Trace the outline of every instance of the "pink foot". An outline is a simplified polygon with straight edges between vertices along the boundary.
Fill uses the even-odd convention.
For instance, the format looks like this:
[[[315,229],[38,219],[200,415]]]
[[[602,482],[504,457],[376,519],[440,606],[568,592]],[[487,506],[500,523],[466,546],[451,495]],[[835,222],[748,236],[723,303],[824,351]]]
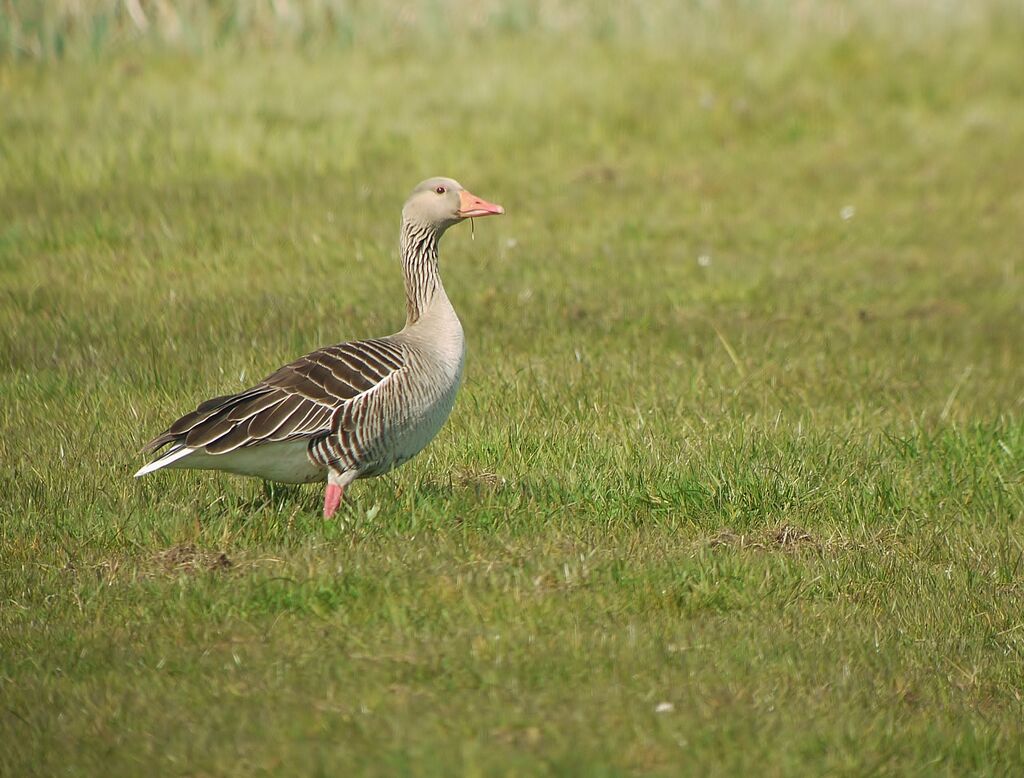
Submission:
[[[335,484],[328,483],[325,493],[324,502],[323,514],[325,518],[331,518],[339,506],[341,502],[343,494],[343,488]]]

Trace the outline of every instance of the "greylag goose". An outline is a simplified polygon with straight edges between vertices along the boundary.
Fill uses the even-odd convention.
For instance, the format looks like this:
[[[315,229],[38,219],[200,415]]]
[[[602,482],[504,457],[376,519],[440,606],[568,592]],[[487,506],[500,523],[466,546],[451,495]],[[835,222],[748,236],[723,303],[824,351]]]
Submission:
[[[380,338],[342,343],[316,350],[283,367],[246,391],[205,401],[146,445],[148,454],[170,446],[136,473],[136,478],[164,468],[212,469],[288,483],[326,482],[323,513],[329,519],[338,508],[347,486],[356,479],[380,475],[411,459],[433,439],[451,412],[463,369],[465,351],[463,329],[442,284],[438,263],[438,241],[448,228],[465,219],[505,213],[502,207],[473,195],[451,178],[431,178],[419,184],[403,206],[400,244],[407,304],[406,326],[398,333]]]

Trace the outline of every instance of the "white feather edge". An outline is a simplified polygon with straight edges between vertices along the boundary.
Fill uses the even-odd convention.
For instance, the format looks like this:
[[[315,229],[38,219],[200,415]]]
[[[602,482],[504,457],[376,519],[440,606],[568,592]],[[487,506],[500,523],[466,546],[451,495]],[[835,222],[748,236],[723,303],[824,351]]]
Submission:
[[[137,478],[148,474],[163,468],[193,453],[196,449],[188,447],[184,447],[172,451],[140,468],[133,476]]]

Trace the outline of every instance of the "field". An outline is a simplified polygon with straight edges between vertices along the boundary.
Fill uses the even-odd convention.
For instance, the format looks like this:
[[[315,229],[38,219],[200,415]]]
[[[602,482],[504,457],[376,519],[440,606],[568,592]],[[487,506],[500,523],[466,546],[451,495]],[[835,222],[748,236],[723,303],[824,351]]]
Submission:
[[[146,28],[123,12],[104,23],[33,18],[44,4],[6,2],[0,13],[0,775],[1000,775],[1024,773],[1024,10],[1010,2],[596,4],[594,11],[570,2],[384,4],[318,27],[318,22],[210,19],[182,0],[183,28],[149,12]],[[398,330],[405,314],[397,252],[399,207],[413,184],[440,173],[507,207],[507,216],[453,228],[442,243],[442,272],[469,339],[467,375],[451,421],[423,455],[386,478],[355,483],[335,521],[320,517],[321,491],[209,473],[164,472],[135,481],[142,443],[200,400],[240,389],[315,346]],[[259,8],[317,8],[313,0]]]

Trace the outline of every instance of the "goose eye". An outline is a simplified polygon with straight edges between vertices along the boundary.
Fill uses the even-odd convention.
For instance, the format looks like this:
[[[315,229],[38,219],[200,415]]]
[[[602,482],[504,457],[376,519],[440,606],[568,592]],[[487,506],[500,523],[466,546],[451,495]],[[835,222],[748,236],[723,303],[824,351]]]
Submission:
[[[441,194],[445,194],[447,190],[446,191],[446,187],[442,186],[437,186],[435,190],[436,193],[440,195]]]

